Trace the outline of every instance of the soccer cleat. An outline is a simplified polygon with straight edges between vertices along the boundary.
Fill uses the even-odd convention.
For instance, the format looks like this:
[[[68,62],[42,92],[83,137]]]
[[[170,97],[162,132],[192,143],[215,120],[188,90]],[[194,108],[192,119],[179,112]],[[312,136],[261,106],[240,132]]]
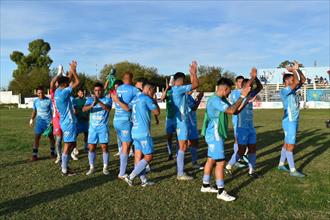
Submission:
[[[118,178],[122,180],[123,180],[129,175],[125,174],[122,176],[118,174]]]
[[[61,173],[62,175],[63,176],[74,176],[77,174],[72,171],[68,169],[68,170],[65,171],[67,172],[63,172],[63,169]]]
[[[55,162],[55,164],[57,164],[61,161],[61,157],[59,156],[57,156]]]
[[[243,155],[242,159],[247,163],[249,163],[249,161],[247,155]]]
[[[78,161],[78,158],[75,154],[73,150],[71,153],[71,158],[76,161],[77,159]]]
[[[88,172],[86,174],[87,176],[92,174],[96,171],[95,170],[94,168],[90,168]]]
[[[277,169],[281,171],[290,172],[290,171],[286,166],[282,165],[283,166],[278,166]]]
[[[147,180],[147,181],[141,183],[141,186],[144,187],[151,186],[155,184],[154,182],[150,181]]]
[[[33,155],[31,159],[31,161],[37,161],[38,160],[38,156],[37,155]]]
[[[218,192],[217,188],[209,186],[207,187],[202,186],[201,188],[201,192],[206,193],[218,193]]]
[[[192,168],[199,170],[203,170],[205,168],[203,166],[197,163],[196,163],[192,165]]]
[[[248,176],[256,179],[261,177],[261,175],[256,172],[252,172],[254,173],[248,173]]]
[[[217,199],[221,199],[221,200],[229,202],[227,201],[234,201],[236,198],[232,196],[230,196],[224,189],[220,195],[218,192],[217,197]]]
[[[73,151],[74,155],[77,155],[75,156],[79,155],[79,151],[78,148],[74,148]]]
[[[291,172],[290,171],[290,176],[302,178],[303,177],[305,177],[305,175],[300,172],[296,170],[297,171]]]
[[[193,177],[186,174],[186,173],[182,173],[184,174],[180,176],[177,176],[177,180],[184,181],[194,180],[193,179]]]
[[[225,174],[232,175],[232,169],[226,168],[224,170]]]
[[[133,182],[129,177],[127,174],[125,178],[124,179],[124,180],[129,186],[133,186]]]
[[[115,154],[113,155],[117,157],[118,156],[120,156],[120,152],[118,152]]]
[[[108,167],[103,167],[103,174],[105,175],[109,175]]]

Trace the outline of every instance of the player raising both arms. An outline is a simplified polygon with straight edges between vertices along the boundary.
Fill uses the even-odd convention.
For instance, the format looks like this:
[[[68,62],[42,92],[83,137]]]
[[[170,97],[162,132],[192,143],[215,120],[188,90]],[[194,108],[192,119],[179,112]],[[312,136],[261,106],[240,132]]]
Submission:
[[[135,147],[135,151],[134,155],[135,161],[135,165],[134,169],[129,176],[125,177],[125,181],[131,186],[133,185],[133,181],[135,177],[139,175],[141,180],[141,184],[143,187],[153,185],[153,182],[149,182],[146,177],[145,172],[146,167],[151,161],[153,157],[154,146],[150,131],[151,123],[151,112],[155,115],[160,115],[160,110],[156,100],[153,99],[155,92],[153,84],[145,81],[142,88],[142,92],[134,98],[130,104],[132,111],[132,123],[133,121],[132,133],[133,143]]]
[[[31,128],[32,127],[34,123],[34,119],[36,119],[35,122],[34,133],[35,131],[34,142],[32,160],[33,161],[39,160],[38,159],[38,151],[41,135],[50,125],[52,120],[52,105],[51,100],[47,97],[45,96],[43,87],[37,87],[36,92],[38,97],[34,100],[33,104],[33,108],[31,118],[29,123]],[[55,142],[54,137],[52,133],[50,133],[49,136],[50,143],[51,157],[54,158],[56,157],[55,152],[55,148],[54,146]]]
[[[293,151],[295,147],[296,139],[296,134],[298,129],[299,115],[299,98],[295,92],[305,83],[306,79],[305,77],[299,68],[299,64],[295,61],[293,65],[286,68],[290,72],[283,75],[283,82],[285,87],[280,91],[281,98],[283,103],[284,111],[284,116],[282,121],[282,125],[284,132],[284,146],[282,147],[280,160],[279,162],[278,169],[284,171],[289,171],[291,176],[300,177],[306,176],[300,172],[296,171],[293,155]],[[285,166],[285,162],[287,160],[289,165],[290,171]]]
[[[73,60],[70,64],[70,74],[73,74],[74,82],[70,85],[70,81],[69,77],[61,76],[58,80],[59,87],[55,90],[55,100],[56,106],[60,115],[60,124],[63,134],[64,147],[62,154],[62,175],[69,176],[74,175],[74,173],[68,169],[69,159],[69,154],[72,149],[76,146],[77,131],[76,130],[76,118],[73,111],[72,103],[70,97],[73,89],[75,89],[79,84],[79,79],[76,70],[77,62]]]
[[[176,120],[176,131],[179,144],[179,149],[177,153],[177,180],[191,180],[194,178],[184,173],[184,162],[185,152],[188,146],[188,120],[187,116],[189,109],[187,102],[187,95],[186,93],[191,91],[197,88],[199,84],[197,76],[197,62],[193,61],[189,68],[191,84],[184,85],[185,74],[181,72],[177,72],[174,76],[174,81],[175,79],[174,85],[172,88],[173,107]]]
[[[110,97],[104,96],[103,91],[103,83],[95,83],[93,91],[94,91],[94,97],[88,98],[83,108],[83,112],[90,112],[89,120],[88,141],[89,150],[88,155],[89,162],[90,168],[86,175],[94,174],[95,170],[95,162],[96,152],[95,152],[97,144],[99,143],[102,149],[103,155],[103,174],[108,176],[109,172],[108,170],[109,154],[108,150],[109,136],[109,127],[108,123],[109,113],[112,107],[112,101]]]
[[[217,92],[209,98],[207,102],[205,116],[202,130],[202,134],[205,135],[205,140],[208,145],[207,161],[204,167],[203,184],[200,192],[205,192],[218,193],[217,198],[226,201],[231,201],[235,200],[235,197],[228,195],[224,188],[224,169],[225,163],[224,142],[227,137],[228,122],[228,118],[227,114],[236,114],[240,106],[251,90],[250,86],[242,89],[240,98],[232,105],[227,101],[227,97],[229,96],[233,83],[230,79],[222,78],[217,83]],[[215,173],[217,189],[210,187],[210,177],[215,164]]]
[[[248,175],[251,177],[257,178],[260,176],[255,172],[256,164],[256,132],[254,127],[253,118],[253,104],[251,101],[263,88],[260,81],[257,77],[257,69],[252,67],[251,74],[251,80],[244,79],[242,83],[242,88],[251,87],[255,81],[257,87],[251,91],[251,92],[240,107],[238,111],[239,113],[237,116],[237,130],[236,130],[238,146],[238,151],[231,159],[228,163],[226,167],[226,171],[231,172],[233,165],[241,158],[242,158],[248,148],[248,162],[249,170]]]

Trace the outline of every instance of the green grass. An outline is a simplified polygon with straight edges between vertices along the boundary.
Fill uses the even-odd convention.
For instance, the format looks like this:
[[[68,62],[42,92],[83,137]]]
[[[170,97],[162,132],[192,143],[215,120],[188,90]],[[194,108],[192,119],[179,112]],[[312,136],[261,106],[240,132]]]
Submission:
[[[71,167],[78,171],[80,175],[73,177],[61,177],[59,168],[49,158],[48,141],[43,137],[39,155],[42,159],[37,162],[29,162],[32,148],[33,130],[28,127],[30,111],[15,109],[8,110],[0,109],[0,165],[1,169],[0,176],[1,183],[0,202],[0,219],[136,219],[283,219],[330,219],[330,172],[329,129],[325,128],[324,121],[330,118],[329,110],[302,110],[295,154],[296,167],[308,175],[303,179],[292,178],[288,174],[279,172],[275,169],[278,162],[282,141],[283,133],[281,129],[282,110],[255,110],[255,124],[257,131],[257,164],[259,172],[263,174],[263,178],[255,180],[248,178],[245,170],[235,170],[233,178],[226,177],[226,190],[239,198],[234,203],[227,203],[217,200],[215,194],[200,194],[202,172],[194,173],[195,179],[190,182],[180,182],[176,181],[175,161],[168,162],[165,142],[164,127],[164,112],[162,112],[160,126],[153,125],[152,131],[156,148],[154,161],[151,165],[152,171],[149,176],[152,180],[156,181],[156,185],[149,188],[143,188],[139,186],[129,187],[122,181],[116,179],[119,164],[118,157],[113,156],[117,150],[113,130],[111,126],[110,155],[111,176],[105,176],[101,174],[102,162],[102,156],[98,153],[97,160],[98,172],[93,176],[85,176],[88,166],[87,156],[83,153],[79,161],[71,161]],[[199,153],[200,162],[205,162],[206,146],[201,137]],[[227,159],[232,152],[232,135],[226,143],[226,153]],[[190,155],[186,154],[186,170],[191,171]],[[199,111],[199,127],[202,120],[203,111]],[[79,137],[78,145],[82,147],[82,137]],[[132,170],[132,162],[130,158],[128,170]]]

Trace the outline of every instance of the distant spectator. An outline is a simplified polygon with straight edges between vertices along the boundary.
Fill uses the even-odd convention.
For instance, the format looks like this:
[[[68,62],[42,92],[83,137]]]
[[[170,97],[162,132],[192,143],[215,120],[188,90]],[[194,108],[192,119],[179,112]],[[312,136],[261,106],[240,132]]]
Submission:
[[[319,80],[319,83],[322,84],[323,84],[323,77],[321,76]]]
[[[328,80],[325,78],[324,77],[323,83],[324,85],[328,85]]]
[[[307,78],[307,84],[311,84],[311,79],[309,78]]]
[[[319,77],[316,75],[314,79],[314,81],[317,85],[319,82]]]

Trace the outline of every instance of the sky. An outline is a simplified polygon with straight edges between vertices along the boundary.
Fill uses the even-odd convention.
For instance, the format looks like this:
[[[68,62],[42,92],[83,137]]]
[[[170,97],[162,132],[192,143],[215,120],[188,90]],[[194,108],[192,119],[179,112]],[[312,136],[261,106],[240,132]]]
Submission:
[[[159,73],[169,75],[179,71],[188,72],[189,65],[192,60],[197,60],[198,64],[218,66],[238,74],[247,75],[253,65],[259,68],[273,68],[283,61],[296,59],[306,66],[313,66],[315,59],[318,66],[330,66],[329,43],[330,33],[330,1],[191,1],[66,1],[62,0],[54,1],[29,1],[1,0],[0,35],[1,44],[0,87],[7,87],[12,77],[12,73],[17,65],[8,58],[14,49],[28,54],[27,48],[30,41],[41,38],[50,43],[51,47],[50,56],[53,61],[51,68],[55,68],[61,63],[67,70],[69,62],[75,58],[78,62],[78,71],[96,76],[105,64],[115,63],[126,60],[157,68]]]

